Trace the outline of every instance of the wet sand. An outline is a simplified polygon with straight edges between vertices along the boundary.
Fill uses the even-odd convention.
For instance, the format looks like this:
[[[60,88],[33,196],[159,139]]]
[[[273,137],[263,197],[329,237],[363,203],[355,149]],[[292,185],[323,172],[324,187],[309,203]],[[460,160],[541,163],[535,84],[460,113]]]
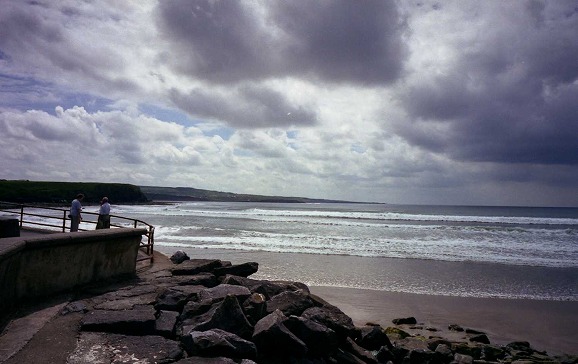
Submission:
[[[158,250],[169,256],[177,250],[183,250],[192,258],[216,259],[227,260],[235,264],[254,261],[259,263],[259,271],[250,278],[289,280],[299,281],[308,284],[312,292],[338,307],[353,319],[356,325],[361,326],[368,322],[377,323],[384,327],[392,326],[392,319],[413,316],[424,327],[432,327],[440,331],[413,330],[413,333],[429,336],[440,336],[448,338],[462,338],[465,334],[448,331],[448,325],[455,324],[486,333],[492,343],[502,345],[515,341],[528,341],[534,349],[546,351],[550,354],[578,354],[578,301],[565,301],[461,297],[430,294],[418,294],[358,288],[345,288],[332,283],[342,281],[341,275],[349,278],[348,273],[355,269],[358,275],[352,282],[362,286],[367,278],[376,271],[388,269],[394,273],[401,269],[408,270],[398,274],[410,276],[421,266],[412,261],[411,269],[405,264],[375,266],[369,271],[366,258],[339,256],[321,256],[302,254],[287,254],[206,249],[189,249],[157,246]],[[440,263],[433,267],[449,265],[448,274],[440,274],[440,269],[432,269],[430,261],[421,273],[424,277],[435,274],[435,278],[443,282],[451,283],[463,272],[456,269],[466,264]],[[471,276],[472,286],[481,281],[489,267]],[[578,282],[572,271],[569,282]],[[503,271],[496,275],[505,277],[511,272]],[[312,283],[320,281],[329,283],[318,284]],[[543,278],[531,277],[530,281]],[[381,281],[381,275],[374,278]]]
[[[448,325],[457,324],[463,327],[485,332],[493,344],[503,345],[515,341],[528,341],[536,350],[544,350],[551,354],[578,354],[578,301],[547,301],[457,297],[426,295],[347,288],[310,286],[311,292],[319,296],[338,307],[353,319],[356,325],[361,326],[368,322],[377,323],[384,327],[392,326],[392,319],[412,316],[416,318],[419,326],[423,326],[424,330],[414,330],[414,333],[429,336],[440,336],[448,338],[461,338],[465,334],[448,331]],[[440,330],[435,332],[425,330],[426,326]]]

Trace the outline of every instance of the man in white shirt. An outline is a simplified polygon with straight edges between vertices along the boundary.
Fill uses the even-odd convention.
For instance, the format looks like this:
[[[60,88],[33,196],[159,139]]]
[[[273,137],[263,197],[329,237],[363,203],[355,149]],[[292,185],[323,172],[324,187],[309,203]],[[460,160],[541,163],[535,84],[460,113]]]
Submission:
[[[99,215],[97,224],[96,229],[105,229],[110,228],[110,205],[107,197],[103,197],[99,211]]]
[[[70,231],[73,232],[77,232],[79,227],[80,221],[82,220],[81,211],[82,209],[81,202],[84,197],[84,195],[82,194],[78,194],[74,200],[72,202],[69,216],[71,220],[71,226]]]

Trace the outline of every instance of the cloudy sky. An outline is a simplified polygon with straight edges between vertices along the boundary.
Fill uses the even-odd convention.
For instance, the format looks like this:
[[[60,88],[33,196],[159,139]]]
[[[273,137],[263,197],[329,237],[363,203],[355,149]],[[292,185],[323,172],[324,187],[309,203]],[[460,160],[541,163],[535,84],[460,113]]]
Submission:
[[[0,178],[59,181],[99,181],[161,186],[184,186],[233,192],[396,203],[565,206],[578,206],[578,7],[576,1],[345,1],[341,0],[291,1],[224,1],[0,0]]]

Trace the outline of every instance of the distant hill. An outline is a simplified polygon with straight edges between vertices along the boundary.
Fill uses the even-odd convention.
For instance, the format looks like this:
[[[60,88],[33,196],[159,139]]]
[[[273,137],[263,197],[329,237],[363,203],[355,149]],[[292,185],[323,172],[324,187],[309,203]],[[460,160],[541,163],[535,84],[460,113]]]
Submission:
[[[200,201],[235,202],[273,202],[296,203],[310,203],[327,202],[325,203],[348,202],[346,201],[314,199],[299,197],[267,196],[247,194],[240,194],[199,189],[187,187],[168,187],[140,186],[142,192],[146,195],[148,199],[155,201]]]
[[[0,201],[29,204],[36,203],[65,204],[70,203],[79,192],[85,194],[84,203],[98,203],[105,195],[113,204],[126,203],[142,203],[156,201],[205,201],[228,202],[271,202],[294,203],[326,203],[349,202],[337,200],[315,199],[299,197],[269,196],[223,192],[185,187],[138,186],[129,184],[85,182],[54,182],[19,180],[0,180]]]
[[[108,197],[112,203],[140,203],[149,201],[145,195],[144,195],[138,186],[128,184],[110,183],[76,182],[53,182],[18,180],[0,180],[0,201],[23,203],[69,203],[80,193],[85,194],[84,203],[98,203],[102,197]]]

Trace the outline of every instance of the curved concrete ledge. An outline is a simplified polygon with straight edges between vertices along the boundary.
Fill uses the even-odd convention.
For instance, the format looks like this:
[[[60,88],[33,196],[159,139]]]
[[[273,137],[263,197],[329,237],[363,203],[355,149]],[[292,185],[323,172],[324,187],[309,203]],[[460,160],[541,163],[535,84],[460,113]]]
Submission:
[[[120,228],[71,233],[57,233],[25,238],[19,237],[0,239],[0,317],[15,307],[21,300],[45,296],[68,290],[77,286],[121,275],[135,273],[138,250],[142,235],[146,234],[146,229]]]

